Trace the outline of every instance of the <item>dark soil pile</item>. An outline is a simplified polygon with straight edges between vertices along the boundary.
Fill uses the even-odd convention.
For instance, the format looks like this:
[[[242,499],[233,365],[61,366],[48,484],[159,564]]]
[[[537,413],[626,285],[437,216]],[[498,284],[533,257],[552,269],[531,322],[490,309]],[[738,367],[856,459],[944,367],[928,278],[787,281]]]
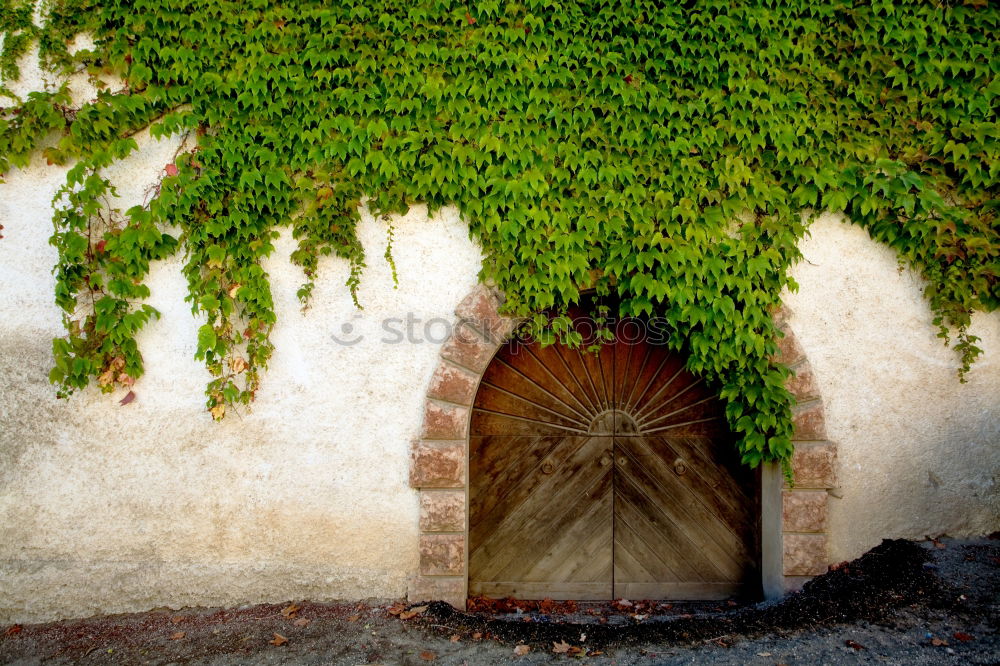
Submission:
[[[929,551],[913,541],[887,540],[857,560],[839,565],[807,583],[801,591],[778,602],[711,612],[688,613],[678,616],[653,616],[630,625],[559,622],[557,617],[528,614],[519,619],[496,619],[485,613],[462,613],[441,602],[431,604],[425,622],[443,625],[461,635],[479,634],[510,642],[541,645],[578,641],[581,633],[586,633],[588,644],[595,646],[701,642],[720,636],[750,636],[778,630],[798,629],[861,620],[876,621],[887,618],[897,608],[915,604],[945,605],[953,594],[931,570]]]

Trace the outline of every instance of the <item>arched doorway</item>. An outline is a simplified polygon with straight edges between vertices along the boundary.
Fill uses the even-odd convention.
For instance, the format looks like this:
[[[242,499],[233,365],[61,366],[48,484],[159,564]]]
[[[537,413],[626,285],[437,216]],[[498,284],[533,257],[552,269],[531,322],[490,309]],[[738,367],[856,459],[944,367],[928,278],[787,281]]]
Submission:
[[[411,601],[445,600],[458,608],[465,608],[469,584],[470,515],[469,506],[470,429],[473,407],[482,378],[518,322],[498,313],[503,296],[493,288],[479,285],[456,306],[457,321],[451,336],[441,347],[440,358],[428,385],[420,434],[410,444],[410,486],[416,490],[419,504],[418,543],[418,564],[406,593]],[[783,487],[781,470],[772,462],[760,466],[760,578],[765,598],[773,599],[800,588],[810,578],[825,571],[829,561],[827,542],[827,517],[830,492],[836,485],[837,445],[826,438],[825,411],[811,367],[789,323],[791,313],[784,307],[776,316],[784,337],[779,338],[777,359],[791,367],[795,375],[786,385],[798,401],[793,416],[795,452],[791,461],[795,488]]]
[[[760,595],[760,475],[741,465],[724,414],[724,404],[710,387],[684,369],[685,358],[647,335],[637,335],[619,325],[614,339],[595,352],[514,340],[504,344],[486,368],[473,403],[469,434],[468,594],[561,599],[715,599]],[[594,327],[591,319],[577,316],[576,323],[584,336]]]

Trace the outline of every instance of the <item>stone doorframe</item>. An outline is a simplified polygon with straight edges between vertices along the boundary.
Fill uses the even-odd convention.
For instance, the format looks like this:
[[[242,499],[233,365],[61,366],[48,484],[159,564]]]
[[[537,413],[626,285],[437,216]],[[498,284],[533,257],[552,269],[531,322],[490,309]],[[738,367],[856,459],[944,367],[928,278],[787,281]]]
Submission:
[[[468,580],[468,441],[472,407],[482,376],[497,350],[519,323],[498,313],[503,297],[497,290],[480,285],[463,299],[454,312],[458,319],[450,337],[441,346],[439,362],[426,395],[421,438],[411,444],[410,485],[419,492],[419,568],[408,589],[409,601],[444,600],[464,610]],[[793,468],[796,487],[788,488],[776,463],[764,465],[762,472],[761,533],[762,581],[765,598],[772,599],[799,588],[812,577],[825,572],[829,563],[827,525],[829,491],[835,487],[836,445],[826,439],[825,414],[814,376],[802,349],[787,324],[788,310],[781,310],[777,322],[785,335],[779,342],[779,359],[795,371],[787,386],[796,397]]]

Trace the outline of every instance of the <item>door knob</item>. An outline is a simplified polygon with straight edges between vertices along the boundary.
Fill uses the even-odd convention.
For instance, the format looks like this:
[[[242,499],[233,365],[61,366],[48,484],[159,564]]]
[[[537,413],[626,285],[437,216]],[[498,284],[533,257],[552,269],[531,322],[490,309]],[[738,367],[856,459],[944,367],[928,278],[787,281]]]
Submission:
[[[551,462],[547,462],[542,465],[541,470],[546,475],[554,473],[554,466]]]
[[[613,459],[608,453],[604,453],[598,461],[601,467],[606,467],[611,464]]]
[[[678,457],[674,462],[673,467],[674,472],[679,476],[685,474],[687,470],[687,466],[684,460]]]

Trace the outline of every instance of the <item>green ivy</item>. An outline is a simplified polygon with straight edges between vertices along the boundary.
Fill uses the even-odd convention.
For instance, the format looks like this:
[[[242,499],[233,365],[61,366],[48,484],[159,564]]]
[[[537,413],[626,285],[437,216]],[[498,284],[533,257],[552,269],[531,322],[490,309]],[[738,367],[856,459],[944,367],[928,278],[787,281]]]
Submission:
[[[156,311],[142,304],[150,263],[184,248],[191,309],[205,318],[196,352],[214,376],[206,392],[213,417],[252,400],[271,353],[275,311],[263,265],[279,228],[290,225],[306,280],[298,296],[309,299],[320,256],[334,254],[351,262],[350,290],[356,290],[365,259],[356,231],[363,202],[378,216],[404,212],[412,202],[457,206],[486,255],[481,277],[506,291],[511,314],[564,313],[588,289],[618,298],[622,315],[656,314],[668,320],[674,345],[690,351],[689,368],[719,385],[746,463],[789,459],[792,397],[783,385],[789,370],[775,362],[775,314],[810,217],[820,210],[843,212],[921,274],[942,336],[955,338],[963,374],[980,351],[967,329],[971,313],[998,307],[998,123],[1000,11],[995,3],[979,2],[699,2],[603,1],[342,1],[50,0],[40,28],[32,22],[32,2],[0,0],[3,77],[16,78],[16,61],[37,38],[43,64],[62,75],[118,76],[123,84],[74,109],[65,87],[32,94],[0,114],[0,172],[25,165],[44,142],[47,161],[74,165],[55,203],[57,301],[65,312],[66,336],[56,340],[53,380],[65,395],[95,379],[105,389],[131,384],[144,370],[135,335]],[[148,203],[120,212],[104,170],[136,149],[133,135],[149,127],[155,137],[182,135],[189,139]],[[91,35],[95,47],[71,54],[67,46],[78,33]],[[564,325],[536,315],[534,332],[567,332]]]

